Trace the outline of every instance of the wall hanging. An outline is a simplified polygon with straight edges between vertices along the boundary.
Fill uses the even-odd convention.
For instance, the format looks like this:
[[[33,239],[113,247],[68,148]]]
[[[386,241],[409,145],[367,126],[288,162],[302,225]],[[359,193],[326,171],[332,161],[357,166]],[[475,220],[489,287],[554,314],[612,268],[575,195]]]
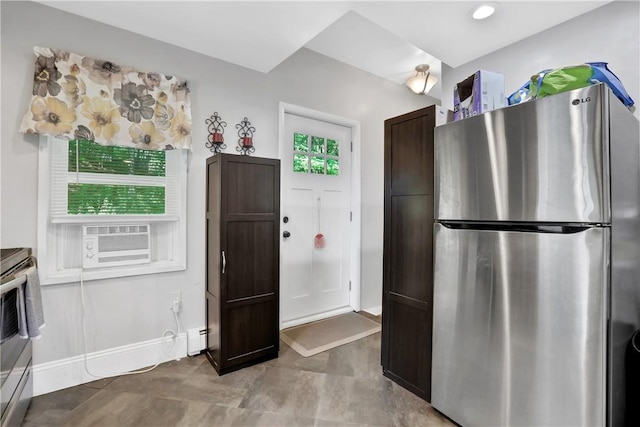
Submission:
[[[223,122],[217,112],[213,112],[215,113],[209,118],[204,121],[208,126],[208,140],[205,146],[210,149],[214,156],[218,153],[227,148],[226,144],[224,144],[224,128],[228,125],[224,120]]]
[[[251,124],[245,116],[242,122],[236,124],[236,129],[238,129],[238,147],[235,149],[243,155],[249,155],[255,152],[255,149],[253,145],[253,135],[256,130]]]
[[[22,121],[20,132],[48,135],[67,140],[79,139],[90,140],[103,145],[118,145],[152,150],[181,149],[191,149],[191,111],[189,93],[186,82],[175,77],[154,72],[145,72],[104,60],[96,59],[61,50],[34,46],[33,51],[36,57],[32,95],[29,107]]]

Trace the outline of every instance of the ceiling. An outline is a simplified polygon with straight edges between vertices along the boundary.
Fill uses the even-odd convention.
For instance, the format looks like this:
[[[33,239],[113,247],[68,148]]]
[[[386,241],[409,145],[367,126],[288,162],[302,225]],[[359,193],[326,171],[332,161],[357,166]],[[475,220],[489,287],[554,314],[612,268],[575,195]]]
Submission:
[[[441,80],[441,63],[454,68],[603,5],[611,1],[541,1],[507,0],[493,3],[498,5],[496,13],[485,21],[474,21],[470,12],[482,1],[193,1],[44,1],[37,2],[68,12],[261,72],[267,73],[302,47],[310,49],[399,84],[411,76],[416,65],[429,63],[431,72]],[[439,81],[429,95],[441,99],[441,87]]]

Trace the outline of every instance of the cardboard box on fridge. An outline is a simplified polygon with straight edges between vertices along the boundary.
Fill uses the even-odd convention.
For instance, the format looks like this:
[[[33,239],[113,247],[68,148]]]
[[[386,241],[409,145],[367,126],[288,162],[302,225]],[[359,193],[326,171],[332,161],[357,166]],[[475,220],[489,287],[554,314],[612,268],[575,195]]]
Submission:
[[[484,113],[498,108],[502,108],[506,106],[506,99],[504,93],[504,75],[484,70],[480,70],[454,86],[454,121]]]
[[[436,104],[435,109],[436,116],[435,120],[435,126],[440,126],[449,123],[453,121],[453,112],[450,110]]]

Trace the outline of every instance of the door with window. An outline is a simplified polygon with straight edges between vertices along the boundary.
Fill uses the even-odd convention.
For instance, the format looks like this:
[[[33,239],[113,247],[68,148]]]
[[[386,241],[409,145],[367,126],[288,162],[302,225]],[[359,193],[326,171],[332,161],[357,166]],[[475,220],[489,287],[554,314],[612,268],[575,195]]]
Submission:
[[[282,261],[281,276],[281,289],[282,301],[281,322],[286,323],[302,323],[305,318],[319,318],[324,313],[333,313],[341,309],[349,310],[350,246],[350,178],[351,156],[351,128],[286,113],[284,117],[284,134],[285,142],[281,153],[283,182],[281,224],[282,237],[281,252]]]

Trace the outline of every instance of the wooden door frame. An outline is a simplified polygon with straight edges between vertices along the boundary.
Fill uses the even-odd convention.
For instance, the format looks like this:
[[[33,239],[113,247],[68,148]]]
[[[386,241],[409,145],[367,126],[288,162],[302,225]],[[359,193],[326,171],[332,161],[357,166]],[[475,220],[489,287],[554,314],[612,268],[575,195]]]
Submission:
[[[350,181],[350,209],[352,213],[350,244],[350,274],[351,288],[349,294],[350,310],[359,311],[361,307],[361,146],[360,142],[361,136],[361,125],[358,121],[284,102],[279,102],[278,118],[279,122],[278,135],[278,156],[282,163],[283,150],[287,141],[284,129],[286,113],[350,128],[352,143]],[[320,319],[327,316],[318,315],[305,318],[300,322],[288,322],[284,326],[280,315],[280,329],[298,324]],[[282,310],[284,293],[280,285],[280,310]],[[284,195],[284,180],[281,179],[281,194]],[[284,257],[280,256],[280,271],[283,271],[282,261]],[[288,167],[283,162],[281,168]],[[339,314],[340,310],[336,310],[335,314]],[[284,245],[280,245],[281,252]],[[281,205],[280,211],[284,212]]]

